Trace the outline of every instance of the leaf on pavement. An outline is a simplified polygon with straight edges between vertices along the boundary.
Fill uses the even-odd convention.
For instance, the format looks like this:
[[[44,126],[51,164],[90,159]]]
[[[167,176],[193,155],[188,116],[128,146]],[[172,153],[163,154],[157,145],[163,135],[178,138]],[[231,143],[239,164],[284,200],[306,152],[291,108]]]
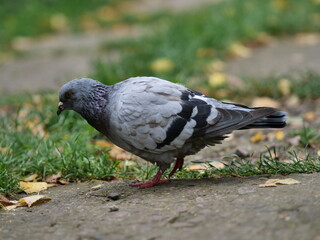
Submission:
[[[42,204],[47,202],[51,200],[52,199],[48,196],[42,195],[32,195],[34,196],[30,196],[19,199],[19,203],[21,203],[21,206],[26,206],[31,207],[33,206]]]
[[[20,181],[22,182],[19,182],[20,187],[24,192],[29,193],[33,193],[42,191],[47,189],[48,188],[48,184],[45,182],[26,182]]]
[[[287,185],[300,184],[301,182],[291,178],[288,178],[284,179],[271,179],[267,180],[264,184],[260,184],[259,187],[261,188],[272,187],[276,187],[278,185]]]
[[[15,205],[16,203],[12,201],[11,201],[2,195],[0,195],[0,203],[1,205],[7,207],[5,206]]]

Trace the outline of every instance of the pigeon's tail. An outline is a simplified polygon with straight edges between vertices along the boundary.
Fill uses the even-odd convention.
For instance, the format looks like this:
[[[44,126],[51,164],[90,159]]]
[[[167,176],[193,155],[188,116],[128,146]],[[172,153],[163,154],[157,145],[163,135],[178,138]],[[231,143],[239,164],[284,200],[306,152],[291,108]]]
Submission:
[[[263,128],[282,128],[286,126],[286,122],[287,118],[286,113],[282,111],[278,111],[266,117],[260,119],[240,129]]]

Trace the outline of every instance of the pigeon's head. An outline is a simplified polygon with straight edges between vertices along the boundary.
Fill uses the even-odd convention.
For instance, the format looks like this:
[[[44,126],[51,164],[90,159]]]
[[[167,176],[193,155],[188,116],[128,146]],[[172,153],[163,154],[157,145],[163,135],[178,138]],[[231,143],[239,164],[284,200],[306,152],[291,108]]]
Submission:
[[[59,115],[62,111],[67,110],[73,110],[79,113],[81,113],[82,110],[86,100],[87,100],[90,95],[91,92],[93,87],[100,83],[97,81],[91,79],[85,78],[78,78],[67,83],[62,86],[59,93],[59,102],[58,106],[57,115]]]

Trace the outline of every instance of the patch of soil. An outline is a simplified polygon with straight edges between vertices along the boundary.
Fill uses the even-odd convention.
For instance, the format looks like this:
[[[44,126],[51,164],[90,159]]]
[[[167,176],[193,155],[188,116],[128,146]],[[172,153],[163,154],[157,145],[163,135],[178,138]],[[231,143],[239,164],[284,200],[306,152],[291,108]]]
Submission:
[[[318,239],[320,235],[320,184],[320,173],[313,174],[295,174],[289,176],[302,182],[298,185],[279,186],[274,188],[259,188],[258,184],[264,183],[269,176],[260,176],[244,178],[177,179],[168,184],[161,185],[148,189],[139,189],[130,187],[128,182],[119,181],[109,182],[92,182],[77,184],[73,184],[52,188],[44,193],[53,198],[50,202],[29,209],[20,208],[13,211],[0,213],[0,230],[2,239],[93,239],[220,239]],[[91,188],[100,184],[100,189]],[[273,178],[283,178],[283,176],[273,176]]]

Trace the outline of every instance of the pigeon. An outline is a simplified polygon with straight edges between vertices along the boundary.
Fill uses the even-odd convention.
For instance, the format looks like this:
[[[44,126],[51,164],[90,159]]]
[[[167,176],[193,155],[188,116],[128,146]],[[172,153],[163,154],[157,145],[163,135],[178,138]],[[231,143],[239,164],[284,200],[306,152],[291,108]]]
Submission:
[[[161,183],[167,183],[175,172],[183,168],[184,157],[195,154],[206,146],[212,146],[220,143],[230,133],[235,130],[255,128],[283,128],[286,124],[286,113],[270,107],[261,107],[251,108],[238,104],[218,101],[199,92],[169,81],[154,77],[133,77],[112,85],[105,85],[98,81],[87,78],[78,78],[64,84],[61,88],[59,94],[58,115],[65,110],[73,110],[82,116],[90,125],[103,134],[116,145],[140,157],[145,160],[157,165],[159,169],[157,173],[150,181],[137,183],[130,185],[142,188],[152,187]],[[167,179],[160,178],[173,162],[175,163]]]

